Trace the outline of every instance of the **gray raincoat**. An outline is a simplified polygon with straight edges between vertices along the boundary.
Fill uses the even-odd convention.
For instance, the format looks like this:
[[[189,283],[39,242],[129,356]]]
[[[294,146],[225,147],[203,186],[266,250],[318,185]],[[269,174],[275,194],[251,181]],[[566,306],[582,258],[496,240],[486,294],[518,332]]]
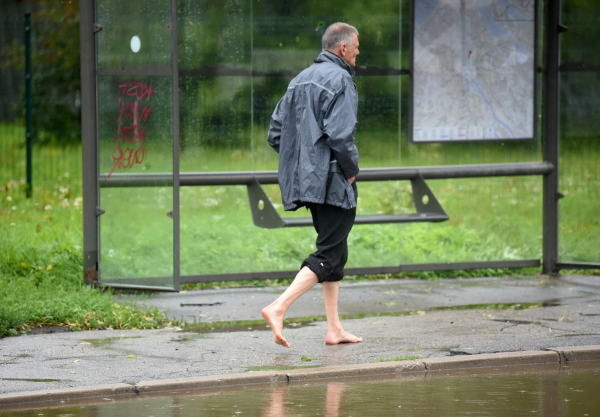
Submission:
[[[355,136],[358,100],[356,87],[352,79],[354,71],[343,59],[328,51],[323,51],[318,57],[313,65],[303,71],[290,82],[286,94],[279,102],[271,118],[268,142],[279,154],[279,165],[278,178],[285,210],[295,210],[307,203],[327,204],[348,209],[356,207],[356,185],[347,183],[347,179],[358,175],[359,154],[355,144]]]

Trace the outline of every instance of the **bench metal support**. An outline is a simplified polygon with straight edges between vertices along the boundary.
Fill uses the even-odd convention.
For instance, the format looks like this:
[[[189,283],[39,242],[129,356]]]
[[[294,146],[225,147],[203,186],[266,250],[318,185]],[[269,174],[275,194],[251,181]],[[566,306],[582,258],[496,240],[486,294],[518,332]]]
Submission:
[[[417,212],[408,214],[397,214],[363,215],[356,216],[355,224],[409,223],[414,222],[436,222],[447,221],[449,217],[419,172],[411,180],[413,199]],[[282,218],[276,210],[257,179],[253,178],[251,183],[247,185],[248,194],[254,225],[266,229],[271,229],[285,227],[301,227],[313,225],[312,218],[308,217],[292,218]]]

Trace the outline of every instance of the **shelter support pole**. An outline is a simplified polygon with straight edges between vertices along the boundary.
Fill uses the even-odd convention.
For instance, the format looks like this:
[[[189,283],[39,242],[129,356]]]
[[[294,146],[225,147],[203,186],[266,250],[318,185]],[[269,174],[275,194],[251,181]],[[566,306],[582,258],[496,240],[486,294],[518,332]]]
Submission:
[[[180,147],[179,138],[180,134],[179,115],[179,81],[178,58],[178,27],[177,0],[172,0],[172,19],[171,23],[172,39],[172,68],[173,72],[172,77],[173,123],[173,239],[174,245],[173,250],[174,266],[173,270],[174,280],[174,289],[179,292],[180,286],[180,202],[179,157]]]
[[[26,12],[25,17],[25,82],[26,122],[26,176],[27,188],[26,193],[27,197],[32,197],[32,156],[33,134],[32,96],[32,62],[31,35],[32,31],[31,22],[31,14]]]
[[[559,270],[556,264],[559,258],[558,242],[559,236],[559,199],[561,195],[559,191],[559,154],[560,82],[559,75],[560,53],[560,32],[564,30],[560,23],[561,5],[561,0],[546,0],[544,6],[544,66],[543,89],[543,125],[542,129],[543,147],[543,157],[545,162],[551,163],[554,167],[553,171],[543,177],[543,274],[557,274]]]
[[[83,191],[83,250],[84,282],[89,285],[98,284],[98,218],[97,214],[98,200],[98,181],[97,177],[98,171],[97,159],[96,84],[95,74],[96,64],[96,49],[94,28],[95,18],[95,5],[93,0],[81,0],[80,5],[81,89],[82,105],[81,109],[82,131],[82,169]]]

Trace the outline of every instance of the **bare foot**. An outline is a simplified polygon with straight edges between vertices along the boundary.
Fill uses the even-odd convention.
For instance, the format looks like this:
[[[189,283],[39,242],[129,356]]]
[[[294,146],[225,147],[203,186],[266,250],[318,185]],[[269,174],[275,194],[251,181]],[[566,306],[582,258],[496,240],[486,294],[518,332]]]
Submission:
[[[283,314],[280,313],[271,305],[264,308],[261,312],[263,317],[267,322],[270,326],[272,330],[274,335],[274,342],[288,348],[291,346],[283,336],[282,334],[283,326]]]
[[[357,343],[363,341],[362,337],[358,337],[351,334],[342,329],[343,330],[334,332],[329,330],[325,339],[325,343],[330,345],[342,343]]]

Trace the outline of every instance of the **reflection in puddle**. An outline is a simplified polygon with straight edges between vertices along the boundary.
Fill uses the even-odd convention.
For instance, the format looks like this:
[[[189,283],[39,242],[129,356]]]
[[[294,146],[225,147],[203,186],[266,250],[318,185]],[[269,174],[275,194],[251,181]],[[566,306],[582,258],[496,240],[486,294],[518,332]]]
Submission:
[[[178,394],[168,393],[136,396],[134,401],[115,397],[95,400],[94,404],[87,403],[57,404],[45,409],[35,405],[37,410],[0,410],[0,416],[22,417],[42,414],[46,417],[69,415],[76,417],[94,417],[99,416],[124,417],[135,416],[178,417],[246,415],[267,417],[282,416],[409,416],[441,416],[484,415],[512,417],[519,415],[560,416],[598,416],[600,401],[598,390],[600,382],[600,362],[573,363],[559,371],[557,366],[485,368],[457,371],[450,374],[443,372],[414,373],[393,377],[346,378],[329,381],[310,380],[295,383],[248,386],[199,391],[182,391]]]

